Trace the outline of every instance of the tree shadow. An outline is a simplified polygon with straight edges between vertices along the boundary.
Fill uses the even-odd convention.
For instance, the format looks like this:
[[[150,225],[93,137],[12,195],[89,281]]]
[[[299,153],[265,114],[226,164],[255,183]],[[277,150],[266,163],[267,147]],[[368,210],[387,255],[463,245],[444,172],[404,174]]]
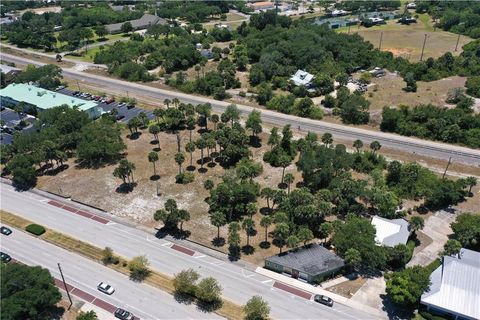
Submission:
[[[216,151],[210,153],[210,155],[211,157],[215,159],[219,156],[219,152],[214,152]]]
[[[271,247],[271,243],[267,241],[263,241],[259,244],[260,248],[265,249],[267,249]]]
[[[256,148],[260,148],[262,146],[261,139],[259,137],[255,136],[250,136],[249,139],[249,145],[252,147]]]
[[[280,183],[277,185],[279,189],[287,189],[288,185],[287,184],[283,182],[284,183]]]
[[[412,308],[405,307],[401,307],[397,305],[385,294],[381,294],[380,296],[382,300],[382,310],[386,312],[388,316],[388,319],[398,320],[403,319],[413,319],[414,317],[414,313]]]
[[[229,251],[228,256],[228,257],[230,261],[238,261],[240,258],[240,247],[238,246],[229,246],[228,251]]]
[[[205,312],[212,312],[222,307],[223,303],[221,299],[219,299],[212,302],[210,302],[198,301],[197,306],[200,311]]]
[[[306,186],[304,182],[302,181],[300,181],[296,183],[296,188],[302,188]]]
[[[132,192],[133,190],[137,185],[137,183],[122,183],[121,185],[117,187],[115,191],[118,193],[121,193],[126,194]]]
[[[63,171],[64,171],[69,168],[69,166],[68,164],[64,164],[60,166],[58,166],[56,167],[45,171],[44,174],[50,176],[54,176]]]
[[[54,305],[47,308],[42,315],[43,316],[46,318],[54,320],[58,320],[63,319],[65,312],[65,308]]]
[[[209,170],[206,168],[200,168],[199,167],[198,172],[203,174],[207,172]]]
[[[160,142],[156,139],[152,140],[150,142],[151,145],[156,145]]]
[[[213,246],[218,247],[222,247],[224,246],[226,242],[225,238],[221,237],[215,237],[211,242]]]
[[[204,157],[203,160],[204,165],[212,160],[211,157]],[[202,159],[199,159],[195,162],[199,165],[201,165],[202,161]]]
[[[255,248],[253,246],[249,245],[244,245],[246,246],[243,246],[241,250],[243,254],[249,255],[253,254],[255,252]]]
[[[161,148],[160,147],[156,147],[156,148],[151,149],[156,152],[160,152],[161,150]]]
[[[156,174],[151,176],[150,175],[150,180],[153,181],[158,181],[160,179],[160,175]]]
[[[192,304],[195,300],[195,296],[194,298],[192,295],[175,291],[173,297],[174,295],[174,299],[179,303],[186,304],[184,305],[188,305]]]
[[[186,170],[192,172],[196,170],[196,167],[192,165],[193,166],[188,166],[187,165]]]
[[[272,209],[267,207],[264,207],[260,208],[259,212],[263,215],[270,215],[272,213]]]
[[[206,165],[210,168],[214,168],[217,164],[214,162],[210,162]]]
[[[142,134],[142,132],[134,132],[134,133],[127,135],[127,139],[128,138],[131,140],[135,140],[139,139],[139,138]]]

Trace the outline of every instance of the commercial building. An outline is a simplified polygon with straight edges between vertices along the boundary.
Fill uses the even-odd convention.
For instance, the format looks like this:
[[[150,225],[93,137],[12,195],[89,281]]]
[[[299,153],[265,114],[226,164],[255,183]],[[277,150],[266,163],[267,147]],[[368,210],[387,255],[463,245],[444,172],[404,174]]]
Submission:
[[[9,107],[13,107],[22,102],[26,105],[26,108],[36,108],[40,111],[63,105],[67,105],[72,108],[75,107],[82,111],[86,112],[90,118],[98,118],[102,113],[102,109],[93,101],[88,101],[41,88],[32,85],[24,84],[19,84],[13,83],[0,90],[0,101],[3,106]]]
[[[431,285],[429,291],[424,293],[421,297],[421,304],[425,305],[430,312],[448,315],[455,320],[460,319],[480,319],[480,252],[464,249],[462,248],[459,254],[454,256],[444,256],[441,266],[436,269],[430,276]]]
[[[121,32],[121,26],[127,22],[130,22],[134,30],[145,29],[153,25],[159,24],[163,25],[167,25],[168,23],[166,20],[155,15],[149,14],[144,14],[141,18],[120,23],[110,24],[105,26],[109,33],[117,33]]]
[[[382,245],[386,246],[393,247],[399,244],[406,244],[410,235],[409,225],[407,221],[403,219],[388,219],[377,216],[373,216],[371,223],[376,228],[376,235],[375,240],[378,245]]]
[[[263,11],[272,10],[276,7],[275,6],[273,2],[261,1],[263,2],[256,2],[249,5],[250,8],[256,11]]]
[[[319,281],[325,277],[333,274],[340,270],[344,265],[344,261],[339,257],[322,246],[315,243],[307,246],[269,257],[265,261],[265,268],[281,273],[285,273],[291,275],[292,278],[302,279],[309,282]]]

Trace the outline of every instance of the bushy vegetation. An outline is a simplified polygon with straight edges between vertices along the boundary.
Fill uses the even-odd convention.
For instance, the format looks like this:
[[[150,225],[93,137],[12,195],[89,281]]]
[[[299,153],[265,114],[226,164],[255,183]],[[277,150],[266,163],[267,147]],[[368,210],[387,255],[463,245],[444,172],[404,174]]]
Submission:
[[[472,111],[473,100],[464,96],[457,104],[457,107],[453,109],[428,105],[420,105],[413,108],[402,106],[398,109],[387,107],[384,108],[382,114],[382,121],[380,127],[382,131],[394,132],[402,135],[419,137],[451,143],[459,143],[474,148],[480,148],[480,116]]]
[[[21,72],[15,76],[15,82],[20,83],[28,83],[32,82],[43,88],[53,90],[61,84],[62,74],[61,68],[57,66],[53,65],[47,65],[38,67],[33,65],[28,65],[25,70]]]
[[[479,251],[480,247],[480,215],[473,213],[464,213],[457,216],[455,221],[451,225],[452,229],[454,233],[452,237],[461,243],[462,247]]]
[[[43,226],[36,224],[30,224],[24,229],[27,231],[33,234],[38,236],[41,235],[46,232],[45,228]]]
[[[229,9],[229,5],[227,1],[197,1],[193,2],[189,1],[169,1],[161,3],[156,10],[160,17],[173,19],[180,17],[192,23],[204,22],[207,18],[218,17],[223,13],[228,13]]]
[[[416,11],[418,13],[428,12],[430,16],[438,22],[437,25],[444,30],[469,36],[473,38],[480,38],[480,4],[477,2],[451,1],[418,1]]]

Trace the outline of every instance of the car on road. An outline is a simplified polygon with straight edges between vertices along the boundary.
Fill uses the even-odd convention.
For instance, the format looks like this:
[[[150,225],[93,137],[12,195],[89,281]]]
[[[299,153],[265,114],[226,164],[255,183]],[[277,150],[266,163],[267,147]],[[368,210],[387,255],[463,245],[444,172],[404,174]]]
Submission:
[[[0,233],[8,236],[9,235],[13,232],[12,231],[10,228],[3,226],[1,227],[0,228]]]
[[[119,319],[126,320],[132,320],[134,317],[132,313],[125,310],[121,308],[117,308],[114,313],[115,317]]]
[[[0,261],[6,263],[10,262],[12,260],[11,256],[3,252],[0,252]]]
[[[114,293],[115,289],[110,285],[104,282],[101,282],[97,287],[98,290],[106,294],[110,295]]]
[[[332,307],[333,305],[333,300],[330,298],[326,296],[322,295],[315,295],[314,297],[314,301],[315,301],[322,304]]]

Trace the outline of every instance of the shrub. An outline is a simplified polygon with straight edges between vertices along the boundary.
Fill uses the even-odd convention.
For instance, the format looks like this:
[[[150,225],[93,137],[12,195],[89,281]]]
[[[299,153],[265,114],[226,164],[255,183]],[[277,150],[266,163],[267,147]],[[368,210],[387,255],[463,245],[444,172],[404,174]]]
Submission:
[[[36,224],[30,224],[24,229],[27,231],[35,235],[39,236],[46,232],[45,228],[43,226]]]
[[[192,173],[188,172],[186,172],[176,175],[176,183],[182,184],[186,184],[190,183],[194,181],[194,176]]]

